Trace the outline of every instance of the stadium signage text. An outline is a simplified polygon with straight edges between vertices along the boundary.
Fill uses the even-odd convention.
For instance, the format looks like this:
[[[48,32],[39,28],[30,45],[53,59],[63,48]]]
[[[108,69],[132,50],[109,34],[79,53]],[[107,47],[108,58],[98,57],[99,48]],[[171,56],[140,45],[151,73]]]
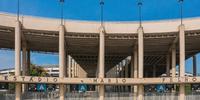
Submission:
[[[200,77],[178,77],[174,78],[170,77],[158,78],[68,78],[50,77],[43,77],[25,76],[0,76],[0,82],[5,82],[22,83],[41,83],[58,84],[83,84],[81,83],[88,84],[104,84],[117,85],[117,84],[121,85],[125,85],[142,84],[172,84],[189,83],[200,83]]]

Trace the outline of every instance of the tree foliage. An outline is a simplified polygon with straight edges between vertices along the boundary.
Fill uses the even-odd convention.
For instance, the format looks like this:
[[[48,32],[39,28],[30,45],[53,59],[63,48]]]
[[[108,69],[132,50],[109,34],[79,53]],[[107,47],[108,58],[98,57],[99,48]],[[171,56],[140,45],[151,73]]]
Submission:
[[[47,77],[50,75],[46,72],[48,71],[43,68],[43,67],[35,65],[36,64],[31,64],[30,66],[29,75],[32,76],[36,76]],[[15,84],[13,83],[6,83],[7,86],[8,84],[8,88],[10,91],[14,91],[15,89]],[[13,72],[8,73],[11,75],[15,75],[15,73]]]
[[[47,72],[43,67],[34,65],[35,64],[31,64],[30,67],[30,76],[43,76],[41,77],[49,76]]]

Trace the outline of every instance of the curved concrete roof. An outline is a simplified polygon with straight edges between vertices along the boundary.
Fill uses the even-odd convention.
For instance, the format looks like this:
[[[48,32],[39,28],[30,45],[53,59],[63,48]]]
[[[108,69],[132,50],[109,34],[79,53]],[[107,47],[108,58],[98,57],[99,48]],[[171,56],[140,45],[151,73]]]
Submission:
[[[98,31],[100,24],[99,22],[81,21],[69,20],[65,20],[65,26],[67,31],[65,35],[66,41],[67,51],[82,67],[87,69],[89,75],[93,75],[95,74],[94,70],[88,70],[89,69],[95,69],[97,64],[99,31]],[[170,49],[172,43],[176,43],[178,45],[177,41],[178,35],[178,27],[180,23],[180,20],[164,20],[162,21],[153,21],[143,22],[144,32],[144,50],[145,56],[144,61],[146,68],[152,68],[146,66],[151,66],[156,65],[165,69],[166,56]],[[105,22],[106,38],[106,70],[108,70],[115,65],[128,56],[132,55],[133,48],[137,42],[137,34],[138,22]],[[58,52],[58,29],[60,21],[55,19],[40,18],[28,16],[19,17],[22,22],[23,26],[22,31],[24,35],[22,40],[28,42],[28,46],[32,51],[53,52]],[[190,57],[200,51],[200,18],[195,18],[191,19],[184,19],[184,23],[186,27],[186,57]],[[14,29],[16,17],[10,14],[0,14],[0,48],[7,48],[14,49]]]
[[[23,25],[23,28],[28,29],[34,30],[51,31],[58,31],[60,23],[60,20],[56,19],[45,18],[37,17],[25,16],[21,16],[20,19]],[[148,21],[141,23],[143,24],[144,32],[147,33],[160,33],[173,32],[177,32],[177,26],[181,25],[180,24],[180,20],[163,20],[161,21]],[[68,32],[87,33],[99,33],[100,22],[90,21],[70,20],[65,20],[64,24],[67,31]],[[136,33],[137,31],[138,26],[138,22],[105,22],[104,26],[105,26],[106,33]],[[6,14],[0,13],[0,26],[12,27],[16,26],[15,25],[16,16],[11,14]],[[199,30],[200,18],[189,18],[184,20],[183,24],[184,23],[186,27],[186,30],[190,31],[191,30]]]

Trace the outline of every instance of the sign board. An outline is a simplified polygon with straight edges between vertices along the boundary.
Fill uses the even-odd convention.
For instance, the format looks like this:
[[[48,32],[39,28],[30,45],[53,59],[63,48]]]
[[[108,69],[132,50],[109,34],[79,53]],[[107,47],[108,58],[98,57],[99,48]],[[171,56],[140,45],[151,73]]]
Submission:
[[[166,85],[162,84],[158,84],[160,85],[156,85],[156,91],[160,93],[161,93],[165,92],[166,88]]]
[[[79,91],[82,92],[86,92],[87,90],[87,85],[85,84],[79,84]]]
[[[142,85],[149,84],[181,84],[196,83],[200,83],[200,77],[174,77],[176,78],[169,77],[151,78],[68,78],[50,77],[42,77],[24,76],[1,76],[0,74],[0,82],[20,83],[40,83],[57,84],[88,84],[101,85],[99,84],[108,85],[131,85],[144,84]]]
[[[46,84],[37,84],[37,91],[46,91]]]

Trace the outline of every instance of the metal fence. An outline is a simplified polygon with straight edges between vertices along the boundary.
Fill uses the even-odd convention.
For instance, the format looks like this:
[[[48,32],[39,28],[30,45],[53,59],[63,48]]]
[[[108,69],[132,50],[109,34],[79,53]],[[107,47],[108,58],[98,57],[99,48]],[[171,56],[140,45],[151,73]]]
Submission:
[[[59,100],[59,92],[27,92],[22,95],[22,100]],[[98,100],[99,96],[98,92],[89,92],[83,93],[73,92],[69,92],[71,93],[66,93],[66,97],[65,100]],[[178,100],[178,93],[145,93],[144,98],[146,100]],[[105,93],[105,100],[134,100],[135,97],[136,99],[136,95],[132,93],[128,92],[127,93],[125,92],[120,93],[120,92],[109,92]],[[7,93],[0,93],[0,100],[15,100],[15,94]],[[185,100],[200,100],[200,93],[190,93],[192,94],[187,94],[185,98],[187,99]]]
[[[144,97],[145,99],[146,100],[178,100],[178,93],[145,93]]]

